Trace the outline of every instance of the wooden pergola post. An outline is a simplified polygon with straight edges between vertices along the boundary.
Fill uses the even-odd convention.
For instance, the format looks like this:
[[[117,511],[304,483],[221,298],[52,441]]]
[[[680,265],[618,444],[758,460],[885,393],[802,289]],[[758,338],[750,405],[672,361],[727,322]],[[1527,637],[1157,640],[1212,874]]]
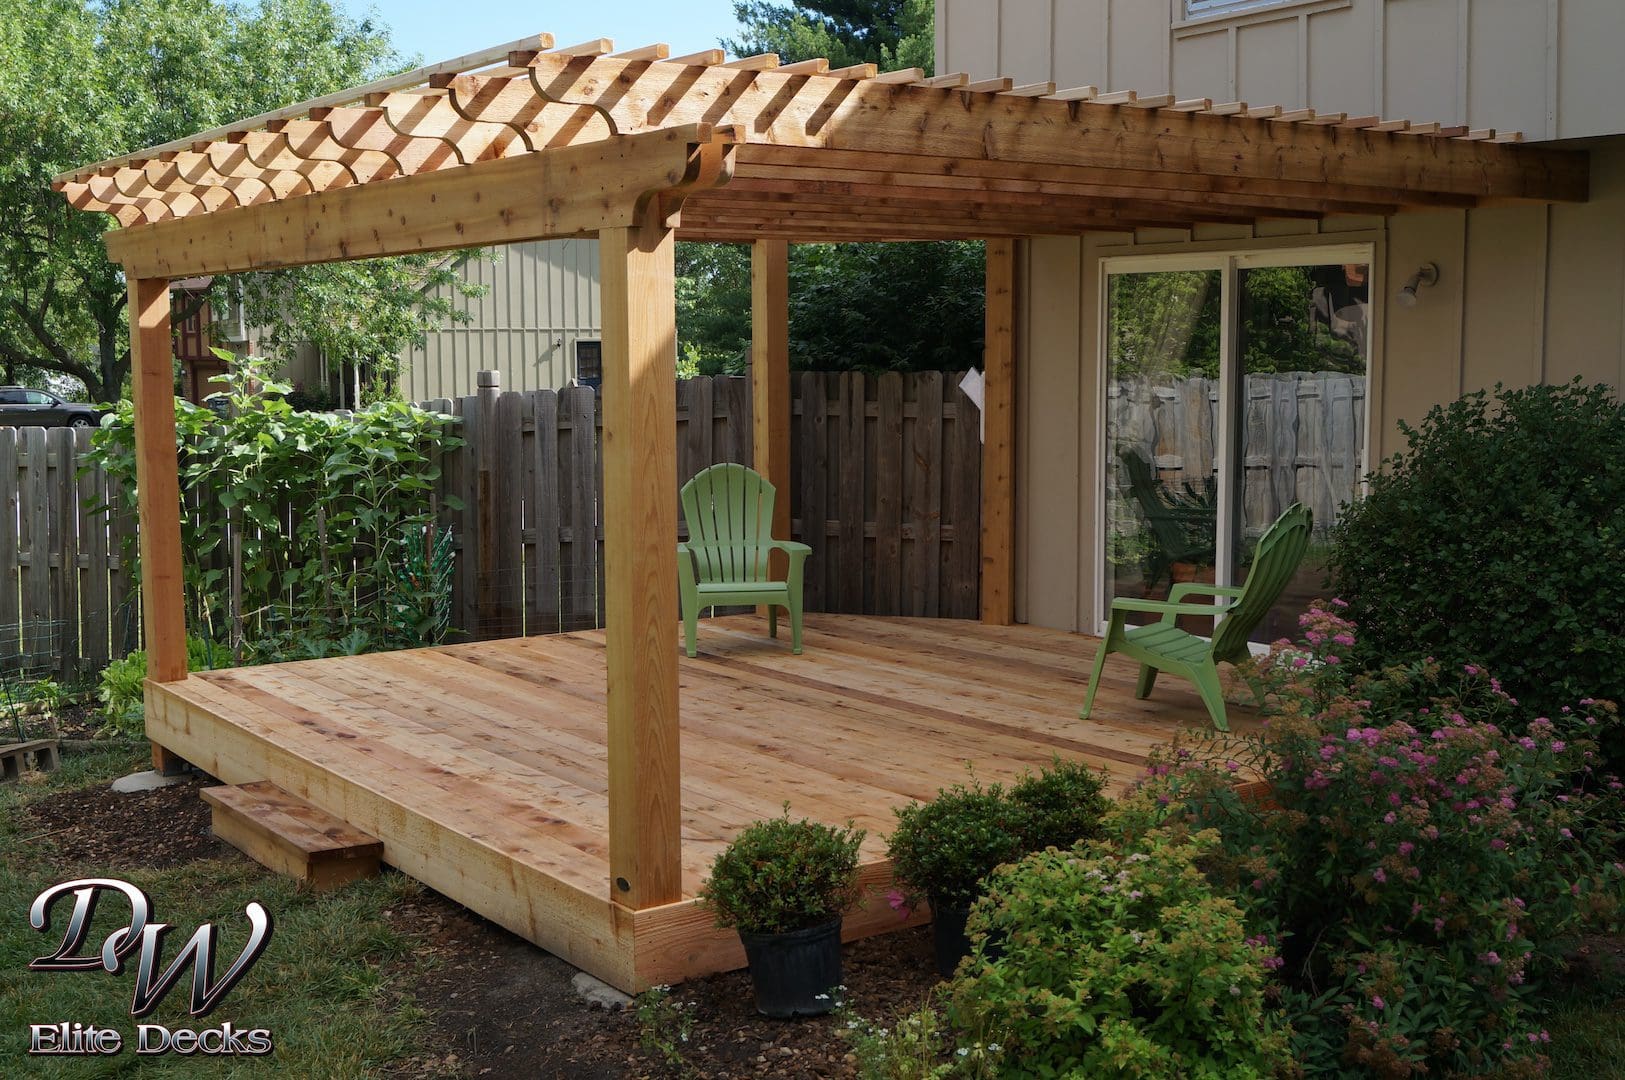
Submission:
[[[983,623],[1009,626],[1014,620],[1015,425],[1015,242],[1009,238],[986,242],[986,308],[984,368],[981,570],[981,607]]]
[[[681,816],[677,658],[678,603],[674,544],[677,531],[675,364],[674,233],[655,220],[643,227],[602,229],[600,240],[604,414],[603,437],[607,671],[609,856],[612,900],[638,910],[678,901],[682,897],[680,831]]]
[[[773,484],[777,492],[772,535],[783,540],[791,537],[790,435],[791,407],[789,339],[788,242],[779,238],[753,242],[751,274],[752,320],[751,357],[753,467]],[[775,552],[772,573],[782,575],[784,554]]]
[[[154,683],[184,680],[188,671],[181,544],[179,477],[176,431],[169,281],[158,278],[140,278],[127,273],[138,512],[140,525],[138,535],[144,635],[148,661],[147,678]],[[152,747],[154,765],[160,772],[173,773],[181,762],[155,742]]]

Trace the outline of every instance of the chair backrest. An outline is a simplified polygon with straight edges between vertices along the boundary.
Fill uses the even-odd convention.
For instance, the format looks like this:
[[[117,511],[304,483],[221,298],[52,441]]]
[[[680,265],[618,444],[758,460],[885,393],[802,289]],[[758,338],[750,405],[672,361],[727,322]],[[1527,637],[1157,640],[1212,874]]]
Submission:
[[[758,473],[741,464],[723,463],[702,470],[681,488],[681,504],[689,532],[689,547],[695,556],[700,582],[746,583],[768,581],[771,533],[776,493],[774,486]]]
[[[1300,503],[1294,503],[1273,523],[1260,540],[1241,595],[1216,627],[1212,639],[1212,656],[1222,659],[1241,655],[1247,651],[1247,637],[1274,604],[1296,571],[1306,551],[1311,532],[1312,512]]]

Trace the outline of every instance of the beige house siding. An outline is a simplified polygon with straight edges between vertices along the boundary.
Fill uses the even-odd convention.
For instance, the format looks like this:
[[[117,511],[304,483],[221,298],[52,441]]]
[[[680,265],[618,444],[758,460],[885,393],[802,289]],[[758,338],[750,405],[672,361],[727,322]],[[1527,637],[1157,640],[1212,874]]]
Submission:
[[[1396,422],[1418,420],[1433,405],[1496,383],[1560,382],[1578,376],[1625,384],[1625,149],[1625,141],[1594,153],[1592,201],[1582,206],[1521,207],[1305,222],[1264,222],[1254,229],[1210,227],[1193,233],[1098,234],[1034,239],[1023,245],[1019,266],[1023,300],[1018,328],[1018,412],[1017,619],[1065,629],[1094,630],[1098,604],[1095,544],[1099,496],[1101,259],[1111,256],[1371,243],[1378,271],[1372,356],[1370,420],[1375,456],[1386,456],[1404,446]],[[1424,262],[1437,262],[1442,276],[1412,309],[1391,302],[1399,285]],[[1043,588],[1026,587],[1035,570]]]
[[[451,325],[429,335],[423,348],[411,349],[403,357],[402,393],[409,401],[474,394],[476,371],[492,369],[502,372],[503,389],[528,390],[562,387],[575,376],[575,344],[580,339],[598,339],[600,323],[597,245],[593,240],[564,240],[510,245],[498,261],[477,260],[466,265],[465,278],[488,287],[486,296],[470,299],[449,293],[456,307],[472,316],[467,325]]]
[[[1057,83],[1271,104],[1522,131],[1532,139],[1576,138],[1625,132],[1625,113],[1617,107],[1625,85],[1619,50],[1625,39],[1625,4],[1617,0],[1286,0],[1234,15],[1181,24],[1184,0],[938,0],[938,69],[984,77],[1002,73],[1023,82],[1053,79]]]

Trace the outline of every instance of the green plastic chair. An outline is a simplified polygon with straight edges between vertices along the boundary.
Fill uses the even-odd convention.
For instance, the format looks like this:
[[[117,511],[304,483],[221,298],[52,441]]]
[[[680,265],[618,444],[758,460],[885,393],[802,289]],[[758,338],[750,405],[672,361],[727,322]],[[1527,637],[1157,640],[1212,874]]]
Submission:
[[[1312,521],[1311,511],[1296,502],[1283,513],[1261,538],[1244,586],[1224,587],[1198,583],[1173,584],[1167,601],[1121,598],[1112,601],[1108,630],[1098,650],[1082,717],[1089,718],[1107,655],[1118,651],[1141,662],[1136,698],[1148,698],[1159,672],[1167,672],[1193,681],[1217,729],[1229,731],[1217,666],[1219,662],[1237,663],[1249,656],[1248,637],[1295,573],[1307,549]],[[1218,620],[1210,640],[1179,629],[1175,619],[1183,614],[1216,616]],[[1160,621],[1142,626],[1128,625],[1127,616],[1135,611],[1162,615]],[[1210,604],[1184,602],[1192,594],[1225,598]]]
[[[770,636],[777,638],[778,607],[788,610],[792,628],[792,653],[802,653],[802,585],[805,560],[812,550],[805,544],[772,539],[771,532],[776,491],[773,485],[747,466],[725,462],[703,470],[681,488],[681,503],[691,539],[678,545],[678,569],[687,656],[697,656],[697,625],[700,608],[724,605],[766,605]],[[786,581],[772,580],[769,575],[770,554],[775,550],[787,553],[789,567]]]
[[[1166,487],[1159,481],[1153,463],[1133,448],[1123,447],[1118,455],[1132,495],[1151,532],[1155,546],[1146,559],[1146,584],[1153,588],[1163,576],[1168,576],[1172,585],[1172,565],[1178,563],[1211,564],[1215,551],[1216,485],[1212,478],[1206,479],[1200,492],[1187,481],[1182,493]]]

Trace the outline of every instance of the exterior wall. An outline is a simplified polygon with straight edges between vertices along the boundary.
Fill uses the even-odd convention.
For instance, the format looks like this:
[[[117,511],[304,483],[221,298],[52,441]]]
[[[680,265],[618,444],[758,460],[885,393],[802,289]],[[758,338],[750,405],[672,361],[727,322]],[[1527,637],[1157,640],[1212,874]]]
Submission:
[[[1182,23],[1184,0],[938,0],[938,71],[967,71],[976,77],[1008,75],[1023,83],[1051,79],[1063,86],[1085,85],[1296,107],[1522,131],[1531,139],[1574,138],[1625,133],[1625,114],[1617,106],[1625,87],[1625,67],[1617,59],[1625,34],[1625,4],[1615,0],[1286,0],[1235,14]]]
[[[1034,624],[1085,631],[1095,630],[1100,414],[1101,259],[1107,256],[1269,248],[1369,241],[1375,250],[1370,419],[1374,462],[1404,446],[1396,422],[1419,420],[1429,408],[1475,389],[1584,378],[1625,386],[1625,138],[1593,151],[1593,200],[1581,206],[1515,207],[1306,222],[1264,222],[1253,228],[1209,227],[1191,233],[1155,232],[1036,238],[1022,245],[1018,337],[1018,418],[1017,619]],[[1401,282],[1429,260],[1441,268],[1440,282],[1422,292],[1417,307],[1404,309],[1391,301]]]
[[[1110,256],[1367,242],[1375,251],[1370,423],[1373,462],[1403,445],[1396,425],[1473,389],[1584,377],[1625,386],[1625,140],[1625,113],[1613,108],[1625,86],[1625,68],[1614,55],[1625,36],[1625,5],[1615,0],[1294,0],[1198,25],[1177,26],[1183,0],[938,0],[938,71],[1145,91],[1522,130],[1531,138],[1613,137],[1594,141],[1592,200],[1585,205],[1526,206],[1312,222],[1267,220],[1255,226],[1038,238],[1023,243],[1018,260],[1018,479],[1016,616],[1020,621],[1064,629],[1096,631],[1100,378],[1101,259]],[[1437,262],[1442,278],[1410,309],[1391,302],[1400,284],[1425,262]]]
[[[575,377],[575,341],[599,338],[598,252],[595,240],[565,240],[512,245],[504,249],[500,261],[476,260],[465,267],[467,280],[490,287],[485,297],[471,299],[452,294],[453,304],[473,317],[467,325],[452,325],[430,334],[423,348],[410,350],[403,357],[402,392],[407,401],[473,395],[477,370],[500,370],[503,389],[523,391],[562,387]]]

